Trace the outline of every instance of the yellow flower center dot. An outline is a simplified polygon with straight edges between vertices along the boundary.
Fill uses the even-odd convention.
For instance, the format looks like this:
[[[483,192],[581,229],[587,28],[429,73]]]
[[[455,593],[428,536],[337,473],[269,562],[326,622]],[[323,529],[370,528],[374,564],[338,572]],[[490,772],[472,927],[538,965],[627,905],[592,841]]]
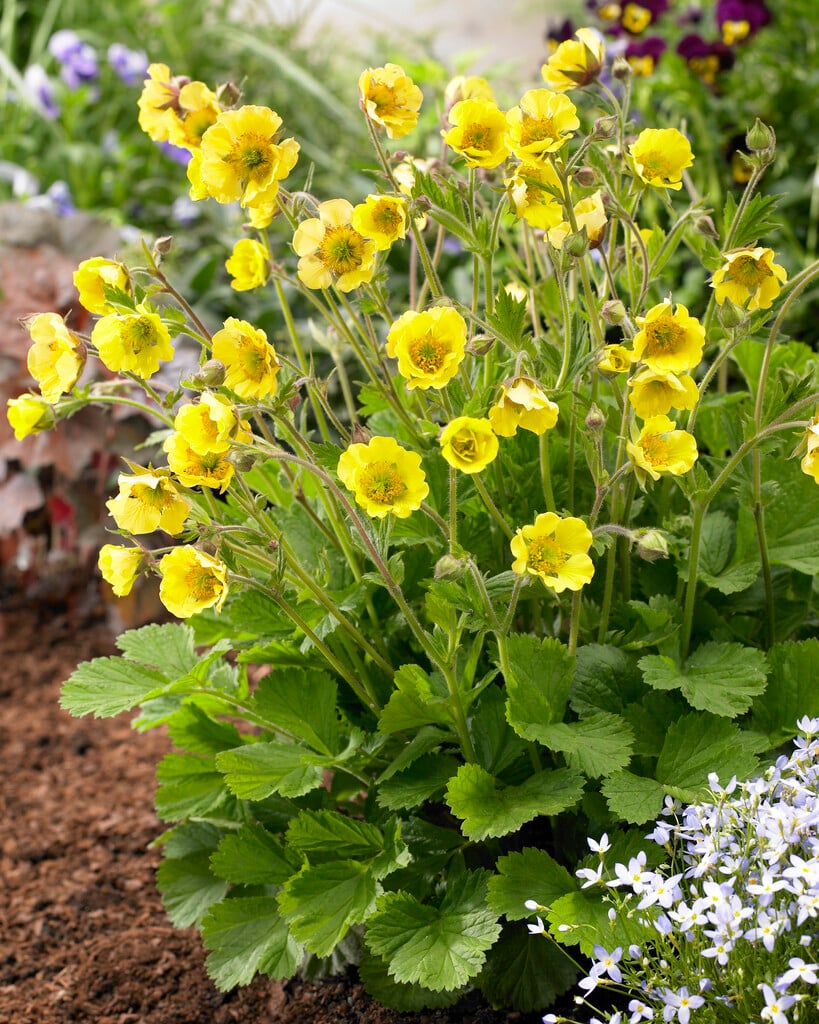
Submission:
[[[367,100],[375,105],[375,110],[376,116],[381,117],[394,112],[396,104],[394,90],[388,85],[382,83],[372,85],[371,90],[367,92]]]
[[[649,357],[675,353],[683,343],[685,338],[685,330],[669,316],[663,316],[649,323],[644,328],[647,339],[646,351]]]
[[[689,61],[689,66],[693,72],[702,78],[707,84],[714,84],[719,68],[719,58],[713,54],[700,57],[692,57]]]
[[[487,126],[479,122],[473,122],[463,127],[461,140],[459,148],[463,150],[472,149],[479,151],[485,151],[490,149],[490,134]]]
[[[665,154],[656,150],[650,150],[640,156],[640,161],[647,177],[662,179],[675,177],[677,172],[677,167],[673,166]]]
[[[392,234],[400,227],[401,221],[401,216],[398,210],[392,204],[382,200],[375,204],[372,211],[372,218],[374,223],[379,230],[386,234]]]
[[[415,367],[427,374],[434,374],[442,367],[447,350],[447,346],[429,332],[409,343],[408,349],[410,357]]]
[[[132,318],[128,321],[123,332],[124,336],[123,341],[135,354],[139,354],[146,348],[154,346],[157,340],[155,335],[154,324],[150,317],[144,315]]]
[[[228,157],[225,158],[227,162],[240,165],[240,174],[245,178],[251,180],[259,180],[265,177],[271,162],[271,148],[268,138],[258,133],[249,133],[242,136]]]
[[[527,146],[533,143],[542,141],[555,139],[558,133],[555,130],[552,117],[547,117],[538,119],[526,116],[522,123],[520,141],[521,146]]]
[[[216,577],[205,571],[198,565],[192,565],[185,574],[185,584],[193,598],[197,604],[209,602],[213,598],[217,596],[220,591],[220,582]]]
[[[771,276],[770,270],[751,256],[745,255],[732,261],[728,275],[731,280],[750,290],[755,290]]]
[[[668,445],[661,435],[654,434],[650,434],[643,437],[639,443],[645,458],[653,466],[663,464],[667,462],[668,456]]]
[[[339,276],[355,270],[361,266],[364,256],[364,237],[349,226],[342,225],[327,228],[317,254],[321,262],[334,273]]]
[[[380,460],[369,464],[361,472],[358,479],[358,486],[368,499],[374,502],[387,505],[391,504],[406,491],[406,485],[393,464],[384,460]]]
[[[535,538],[530,544],[528,554],[528,566],[536,572],[551,576],[557,575],[568,560],[568,556],[558,544],[554,538]]]
[[[652,18],[651,11],[635,3],[629,3],[624,7],[622,22],[624,28],[629,32],[635,34],[641,34],[650,23]]]

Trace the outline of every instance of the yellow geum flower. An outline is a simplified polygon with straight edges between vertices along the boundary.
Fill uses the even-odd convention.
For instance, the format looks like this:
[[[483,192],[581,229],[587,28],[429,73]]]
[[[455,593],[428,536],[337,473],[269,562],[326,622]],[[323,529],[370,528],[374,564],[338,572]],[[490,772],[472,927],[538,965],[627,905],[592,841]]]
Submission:
[[[401,139],[416,127],[423,96],[421,89],[406,75],[403,68],[393,63],[388,63],[382,67],[367,69],[361,73],[358,84],[361,109],[370,121],[385,128],[390,139]]]
[[[169,332],[154,309],[146,303],[139,303],[133,314],[109,314],[100,319],[93,328],[91,340],[96,347],[101,360],[108,369],[114,372],[124,371],[131,372],[142,379],[148,379],[157,372],[162,361],[171,360],[174,354]]]
[[[423,390],[430,388],[441,389],[452,379],[464,357],[467,337],[467,324],[458,312],[451,307],[438,306],[424,312],[407,311],[392,324],[387,335],[386,351],[389,356],[398,360],[398,370],[407,382],[408,389],[419,388]]]
[[[204,194],[226,204],[240,199],[242,207],[265,205],[273,202],[277,195],[280,181],[287,177],[297,163],[300,146],[293,137],[278,142],[282,120],[279,115],[267,107],[247,105],[234,110],[223,111],[202,136],[201,145],[188,167],[188,176],[192,186],[191,198],[200,199]]]
[[[688,432],[676,429],[676,423],[664,415],[649,417],[635,441],[627,441],[627,451],[638,472],[638,478],[642,475],[647,474],[657,481],[663,473],[679,476],[689,471],[697,460],[698,454],[695,438]]]
[[[635,354],[623,345],[614,344],[603,347],[602,355],[597,364],[599,370],[610,373],[621,373],[628,372],[636,358]]]
[[[453,106],[448,115],[450,129],[442,133],[446,145],[463,156],[469,166],[491,169],[500,165],[510,154],[506,139],[506,115],[491,100],[461,100]]]
[[[181,434],[173,431],[165,441],[162,447],[167,454],[169,468],[184,486],[189,487],[203,486],[224,492],[231,482],[234,472],[234,466],[220,453],[209,453],[203,454],[195,452]]]
[[[38,382],[42,396],[47,403],[55,404],[63,394],[70,392],[76,383],[85,365],[85,349],[78,337],[68,329],[62,317],[55,313],[43,313],[32,317],[26,325],[33,343],[27,354],[27,366],[30,374]]]
[[[579,28],[575,33],[575,39],[570,39],[560,43],[541,70],[543,78],[549,88],[558,93],[585,86],[595,80],[601,72],[605,55],[605,43],[599,33],[590,28]]]
[[[179,91],[175,112],[177,117],[168,122],[168,141],[173,145],[193,151],[200,147],[202,136],[215,122],[221,111],[216,95],[202,81],[192,81],[183,85]]]
[[[540,435],[555,426],[558,416],[558,406],[548,398],[535,380],[525,376],[518,376],[503,382],[501,396],[498,401],[489,411],[489,420],[495,433],[504,437],[510,437],[515,435],[519,427]]]
[[[16,440],[22,440],[26,437],[51,428],[55,425],[56,420],[52,407],[40,396],[24,394],[16,398],[7,399],[7,418],[10,425],[13,429]]]
[[[489,419],[460,416],[451,421],[442,431],[439,437],[443,457],[452,467],[468,474],[481,472],[497,455],[499,450],[499,442]]]
[[[174,419],[174,428],[194,451],[200,455],[221,454],[227,451],[235,440],[247,441],[247,434],[233,405],[225,397],[205,390],[197,403],[187,403],[181,406]]]
[[[574,517],[563,518],[552,512],[538,514],[534,523],[518,529],[510,544],[515,560],[512,565],[512,570],[519,575],[530,575],[539,577],[547,587],[559,594],[567,589],[577,591],[590,582],[594,574],[594,566],[588,553],[593,541],[592,533],[583,521]]]
[[[119,262],[101,257],[94,257],[80,262],[73,276],[74,284],[79,294],[80,305],[93,314],[102,315],[112,312],[112,307],[106,298],[104,292],[105,287],[112,288],[130,294],[131,290],[130,280],[127,268]]]
[[[724,265],[714,273],[711,284],[715,291],[715,299],[721,306],[727,299],[752,311],[769,308],[781,290],[781,285],[788,279],[784,267],[773,262],[774,252],[771,248],[755,247],[735,250],[724,255]]]
[[[534,162],[544,159],[546,154],[556,152],[566,144],[580,125],[575,106],[567,96],[545,89],[535,89],[526,92],[517,106],[511,108],[506,115],[508,145],[518,158],[525,162]]]
[[[447,111],[458,102],[469,99],[480,99],[495,102],[494,92],[489,82],[484,78],[477,76],[465,76],[459,75],[450,80],[445,88],[444,97],[444,106]]]
[[[227,566],[222,561],[187,544],[172,549],[160,560],[159,569],[161,576],[159,595],[164,606],[174,615],[180,618],[187,618],[208,608],[220,611],[228,594]]]
[[[573,208],[578,232],[585,228],[589,242],[590,248],[597,248],[603,240],[607,224],[607,218],[601,191],[596,192],[580,200]],[[574,230],[569,221],[563,221],[547,231],[547,237],[550,244],[556,248],[562,248],[566,238]]]
[[[405,238],[408,225],[408,204],[404,198],[384,195],[369,195],[363,204],[355,205],[351,215],[351,226],[363,236],[373,241],[377,251],[386,251],[396,240]]]
[[[353,207],[346,199],[336,199],[321,203],[318,208],[319,217],[303,221],[294,233],[293,247],[299,257],[297,276],[310,289],[325,289],[334,284],[342,292],[350,291],[371,280],[375,270],[375,243],[351,226]]]
[[[160,528],[170,535],[180,534],[188,514],[189,504],[179,493],[170,479],[167,470],[159,469],[133,475],[121,474],[118,481],[119,491],[117,496],[107,501],[106,505],[117,524],[118,528],[133,534],[148,534]]]
[[[172,76],[168,65],[153,62],[147,69],[148,78],[144,80],[143,90],[138,101],[138,122],[141,129],[155,141],[167,141],[171,126],[176,118],[174,108],[177,103],[181,85],[180,80]]]
[[[694,158],[688,139],[675,129],[656,129],[650,128],[642,131],[628,149],[635,172],[643,182],[652,187],[680,190],[682,186],[682,171],[693,164]]]
[[[222,329],[215,333],[212,339],[212,357],[224,364],[226,370],[225,385],[243,399],[262,399],[275,395],[278,387],[277,374],[281,368],[273,345],[268,342],[266,333],[245,321],[231,317],[226,320]]]
[[[517,166],[514,176],[504,180],[515,214],[536,229],[545,230],[556,226],[562,221],[565,215],[563,204],[558,197],[562,191],[560,180],[553,166],[549,163],[523,163]]]
[[[645,316],[636,316],[636,323],[640,330],[634,335],[633,344],[635,357],[654,370],[678,373],[696,367],[701,360],[705,339],[704,329],[697,319],[690,316],[686,307],[681,304],[674,307],[669,298],[649,309]]]
[[[419,508],[429,492],[419,454],[404,449],[391,437],[375,436],[367,444],[354,443],[340,456],[336,474],[347,489],[354,492],[356,502],[373,518],[384,518],[389,512],[400,518],[405,518]]]
[[[98,560],[98,565],[103,578],[112,588],[115,596],[124,597],[129,594],[139,573],[143,560],[143,551],[139,548],[108,544],[104,544],[100,550]]]
[[[241,239],[234,244],[231,255],[224,264],[232,279],[231,286],[236,291],[252,290],[265,284],[270,274],[270,258],[267,248],[257,240],[251,239]]]
[[[666,414],[672,409],[683,410],[692,410],[697,403],[699,395],[697,385],[691,376],[686,374],[678,376],[669,371],[658,370],[647,367],[628,380],[628,385],[631,390],[629,399],[637,415],[643,419]]]
[[[819,413],[808,421],[804,442],[807,450],[800,463],[802,471],[813,478],[819,485]]]

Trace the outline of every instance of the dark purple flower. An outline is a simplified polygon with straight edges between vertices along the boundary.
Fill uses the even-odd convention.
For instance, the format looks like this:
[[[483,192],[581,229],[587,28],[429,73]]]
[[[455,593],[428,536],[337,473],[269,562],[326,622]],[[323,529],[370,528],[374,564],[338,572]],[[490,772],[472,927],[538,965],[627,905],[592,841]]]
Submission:
[[[652,74],[657,63],[667,47],[666,41],[657,36],[652,36],[639,41],[633,41],[628,44],[624,52],[624,56],[631,66],[635,75],[642,76],[648,76]]]
[[[722,39],[725,44],[730,45],[745,41],[770,22],[771,15],[766,6],[764,0],[718,0],[715,11],[715,18],[722,35]]]
[[[49,40],[48,49],[61,65],[60,75],[69,89],[75,89],[84,83],[96,79],[98,72],[96,51],[70,29],[62,29],[53,34]]]
[[[708,42],[697,34],[693,33],[684,37],[677,46],[677,52],[686,62],[691,71],[709,85],[714,85],[720,72],[730,69],[734,62],[734,56],[729,47],[720,41]]]
[[[574,34],[574,27],[570,19],[566,19],[562,24],[556,26],[548,25],[545,34],[545,39],[548,49],[552,52],[563,42],[573,38]]]
[[[23,77],[28,97],[33,104],[48,118],[53,120],[59,116],[60,108],[56,102],[54,86],[51,80],[41,65],[32,63],[26,70]]]
[[[133,50],[120,43],[113,43],[108,47],[107,58],[110,66],[122,81],[127,85],[135,85],[142,82],[146,75],[149,64],[149,60],[145,52]]]

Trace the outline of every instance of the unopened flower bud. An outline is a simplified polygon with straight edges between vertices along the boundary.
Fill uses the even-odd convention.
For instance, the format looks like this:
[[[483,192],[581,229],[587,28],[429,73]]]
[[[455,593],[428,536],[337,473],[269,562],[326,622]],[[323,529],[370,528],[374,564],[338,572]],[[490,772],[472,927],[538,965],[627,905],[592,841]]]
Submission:
[[[481,334],[482,335],[475,335],[467,345],[467,350],[472,354],[481,356],[486,354],[491,350],[495,343],[495,338],[490,336]]]
[[[669,552],[667,540],[664,534],[658,529],[651,528],[635,532],[635,536],[637,553],[644,561],[653,562],[659,559],[668,557]]]
[[[764,123],[757,117],[754,124],[748,131],[746,135],[746,145],[751,152],[761,152],[767,150],[774,150],[776,142],[774,130],[769,126]]]
[[[238,472],[246,472],[253,468],[257,460],[257,454],[251,451],[243,451],[233,450],[228,453],[226,457],[229,462],[233,465]]]
[[[217,86],[216,93],[217,102],[224,108],[231,108],[236,106],[240,100],[242,94],[240,89],[232,82],[228,82]]]
[[[192,377],[191,382],[192,384],[204,387],[217,387],[224,383],[226,376],[226,367],[221,361],[214,359],[210,359],[203,364],[197,374]]]
[[[626,314],[625,306],[621,300],[615,299],[604,302],[601,308],[601,316],[605,323],[611,326],[615,326],[621,324],[625,318]]]
[[[606,417],[602,410],[593,402],[585,418],[585,426],[588,431],[593,434],[601,434],[606,424]]]
[[[372,437],[371,432],[365,427],[357,423],[353,427],[351,434],[350,443],[368,444]]]
[[[707,215],[701,215],[695,222],[695,226],[697,231],[708,238],[719,239],[719,234],[711,217]]]
[[[453,580],[462,578],[466,571],[466,565],[464,560],[448,554],[441,557],[437,562],[434,569],[434,577],[436,580],[449,579]]]
[[[156,239],[153,246],[154,253],[160,255],[160,256],[168,254],[171,250],[173,242],[173,236],[167,235],[169,236],[162,236]]]
[[[574,179],[576,184],[581,187],[588,187],[594,185],[597,180],[597,175],[594,169],[588,166],[581,166],[575,173]]]
[[[579,231],[568,235],[564,243],[564,248],[572,257],[581,258],[589,251],[589,238],[584,228]]]
[[[617,118],[613,115],[608,115],[597,118],[594,122],[592,136],[596,139],[607,139],[611,138],[615,135],[617,124]]]
[[[611,72],[614,78],[621,81],[627,80],[633,76],[633,69],[630,63],[622,56],[617,56],[613,62]]]
[[[718,316],[721,323],[726,329],[732,329],[737,327],[743,323],[747,315],[744,309],[734,303],[730,300],[726,299],[722,305],[718,308]]]

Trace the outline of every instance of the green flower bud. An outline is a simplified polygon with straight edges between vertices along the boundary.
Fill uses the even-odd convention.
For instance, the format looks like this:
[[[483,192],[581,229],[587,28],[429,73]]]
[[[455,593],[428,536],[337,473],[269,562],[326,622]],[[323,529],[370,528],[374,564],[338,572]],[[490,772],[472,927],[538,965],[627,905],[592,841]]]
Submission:
[[[728,299],[718,308],[718,316],[722,326],[729,330],[733,329],[741,325],[747,318],[747,314],[745,310]]]
[[[625,319],[626,311],[624,304],[620,299],[608,300],[604,302],[601,308],[601,314],[602,318],[606,324],[613,326],[619,325]]]
[[[757,117],[754,124],[748,131],[746,135],[746,145],[751,152],[762,152],[766,150],[775,151],[776,137],[773,129],[764,123]]]
[[[650,528],[634,532],[634,538],[639,557],[649,562],[668,557],[669,552],[667,539],[663,533],[657,529]]]

